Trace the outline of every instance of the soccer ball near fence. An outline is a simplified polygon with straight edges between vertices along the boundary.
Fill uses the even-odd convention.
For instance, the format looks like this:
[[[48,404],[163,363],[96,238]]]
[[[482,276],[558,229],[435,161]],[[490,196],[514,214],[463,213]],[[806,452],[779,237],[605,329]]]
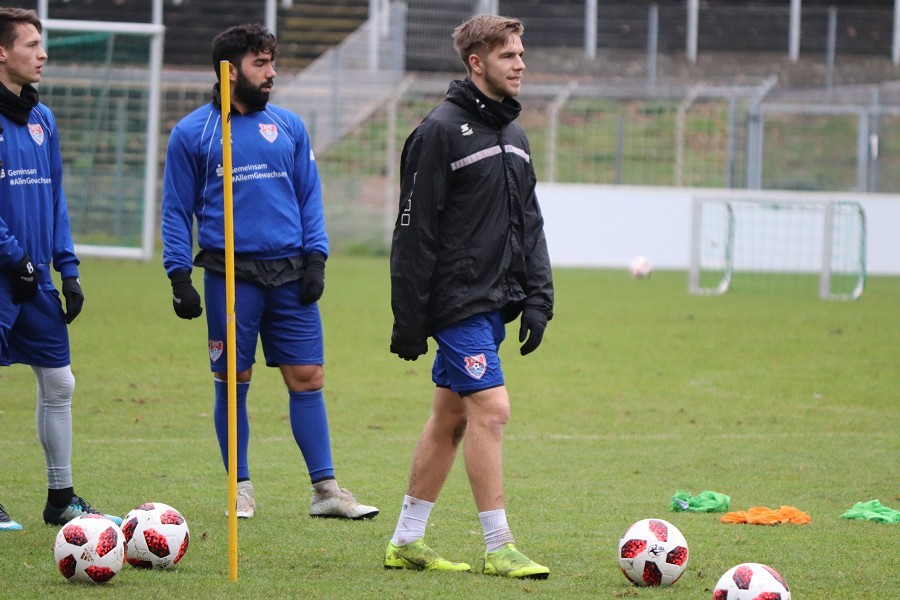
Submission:
[[[652,265],[647,257],[643,256],[637,256],[629,262],[629,272],[632,277],[641,279],[650,277],[653,270]]]
[[[61,528],[56,537],[54,547],[54,559],[62,575],[69,581],[79,581],[95,583],[102,583],[110,580],[122,569],[124,558],[124,538],[122,530],[112,521],[101,515],[87,514],[75,518]]]
[[[186,521],[179,511],[166,504],[155,502],[149,502],[138,506],[127,514],[123,521],[122,529],[125,539],[125,554],[127,562],[134,567],[149,569],[172,569],[183,557],[189,545],[189,530]]]
[[[744,563],[733,567],[724,573],[717,582],[713,595],[713,600],[790,600],[791,596],[787,583],[781,575],[769,566],[757,563]]]
[[[688,545],[682,533],[673,524],[661,519],[643,519],[630,526],[620,540],[618,557],[620,569],[628,579],[639,586],[670,586],[682,576],[688,561]]]

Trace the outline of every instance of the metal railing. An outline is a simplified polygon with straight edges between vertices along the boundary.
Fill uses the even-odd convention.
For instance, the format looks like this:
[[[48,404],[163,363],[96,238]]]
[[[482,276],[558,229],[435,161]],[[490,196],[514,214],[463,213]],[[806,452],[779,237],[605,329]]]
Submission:
[[[545,182],[900,193],[900,86],[894,83],[888,41],[882,38],[875,57],[862,46],[843,43],[843,25],[834,31],[834,72],[826,86],[828,33],[806,25],[814,17],[804,10],[800,62],[794,66],[787,55],[787,24],[774,28],[769,38],[752,42],[770,47],[770,51],[739,52],[731,48],[745,43],[739,39],[728,41],[729,24],[748,19],[747,8],[712,7],[700,9],[698,64],[688,69],[684,46],[671,47],[684,20],[684,8],[659,6],[654,28],[652,6],[635,4],[622,7],[600,6],[598,20],[607,23],[598,35],[598,58],[586,60],[576,34],[578,19],[556,21],[558,47],[549,47],[537,14],[525,23],[528,71],[520,100],[524,108],[520,121],[528,133],[538,179]],[[404,139],[427,112],[443,99],[450,79],[464,76],[451,47],[450,31],[482,4],[471,0],[393,3],[388,36],[383,37],[377,69],[371,69],[371,34],[366,27],[291,81],[279,80],[274,101],[296,109],[311,131],[324,184],[331,236],[337,245],[383,250],[396,207],[397,164]],[[197,86],[197,78],[166,72],[163,77],[164,134],[182,116],[208,97],[209,83]],[[403,67],[439,51],[448,59],[449,74],[417,73]],[[706,35],[715,20],[722,22],[719,34]],[[867,26],[860,25],[856,36],[866,37]],[[649,60],[648,48],[655,47],[656,61]],[[836,22],[841,23],[848,9],[841,8]],[[669,11],[678,9],[681,21],[672,19]],[[646,33],[658,30],[650,45]],[[892,14],[882,10],[883,23]],[[789,70],[805,71],[802,78]]]

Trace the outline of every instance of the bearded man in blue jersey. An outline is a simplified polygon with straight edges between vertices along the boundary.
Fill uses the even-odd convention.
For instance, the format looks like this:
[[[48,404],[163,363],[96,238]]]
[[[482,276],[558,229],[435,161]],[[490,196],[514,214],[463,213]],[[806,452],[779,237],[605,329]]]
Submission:
[[[222,59],[230,63],[235,273],[236,285],[237,474],[238,484],[236,516],[249,519],[255,515],[256,502],[248,465],[249,424],[247,401],[258,338],[262,343],[267,366],[278,367],[288,389],[290,426],[305,461],[312,485],[310,516],[367,519],[378,515],[377,507],[363,505],[336,483],[323,393],[324,371],[323,331],[317,302],[324,291],[324,272],[328,249],[320,182],[310,139],[302,121],[297,114],[267,102],[275,80],[276,37],[258,24],[245,24],[227,29],[213,39],[212,63],[218,77]],[[202,315],[201,300],[191,280],[192,266],[203,267],[211,370],[215,379],[214,423],[223,461],[227,469],[228,428],[226,340],[224,206],[222,160],[222,114],[218,82],[214,85],[212,101],[189,114],[173,128],[167,149],[162,207],[163,263],[172,285],[174,313],[186,320]],[[193,240],[192,227],[196,219],[199,252],[192,260]]]
[[[45,456],[49,493],[42,517],[47,524],[61,525],[83,514],[100,514],[74,492],[72,470],[72,403],[75,381],[70,366],[70,348],[67,326],[80,314],[84,300],[62,184],[62,163],[56,119],[48,107],[40,103],[35,84],[40,81],[47,56],[41,43],[42,25],[34,11],[0,7],[0,367],[17,363],[31,365],[37,380],[36,425]],[[23,529],[0,505],[0,531]],[[51,267],[61,274],[65,310],[51,275]],[[121,525],[121,518],[109,517]]]

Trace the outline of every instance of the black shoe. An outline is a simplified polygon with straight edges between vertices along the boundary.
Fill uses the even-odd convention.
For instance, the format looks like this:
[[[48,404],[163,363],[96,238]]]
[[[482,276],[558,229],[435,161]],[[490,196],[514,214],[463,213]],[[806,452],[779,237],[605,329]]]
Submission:
[[[56,508],[47,503],[43,512],[43,518],[46,524],[55,525],[64,525],[75,518],[87,514],[94,514],[104,516],[120,526],[123,520],[119,517],[102,513],[91,507],[87,501],[76,495],[71,498],[69,505],[61,508]]]

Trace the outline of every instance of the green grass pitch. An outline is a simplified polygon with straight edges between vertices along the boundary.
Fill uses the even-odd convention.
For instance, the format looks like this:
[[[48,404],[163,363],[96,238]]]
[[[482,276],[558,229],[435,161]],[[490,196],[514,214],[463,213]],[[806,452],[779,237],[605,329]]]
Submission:
[[[212,395],[203,319],[182,322],[172,311],[168,283],[159,264],[90,259],[81,265],[86,307],[71,329],[75,386],[75,489],[103,510],[123,514],[144,500],[170,503],[186,515],[192,536],[189,551],[175,572],[141,572],[127,566],[105,587],[65,583],[53,563],[52,546],[57,530],[40,521],[45,495],[44,459],[34,429],[34,380],[29,367],[0,368],[0,500],[26,530],[0,533],[0,598],[261,598],[709,598],[717,578],[734,563],[762,561],[784,574],[796,598],[897,599],[899,526],[838,519],[853,503],[875,499],[900,509],[900,309],[900,278],[871,277],[861,301],[823,302],[814,294],[738,289],[719,299],[689,296],[685,272],[657,272],[649,280],[633,280],[623,271],[557,269],[556,314],[537,353],[520,358],[514,324],[502,352],[513,411],[504,442],[507,513],[520,549],[552,569],[549,581],[507,581],[481,575],[384,571],[381,561],[402,501],[410,457],[431,405],[430,357],[408,364],[387,352],[391,323],[387,259],[332,256],[322,308],[326,334],[326,393],[338,479],[364,502],[381,507],[381,516],[366,523],[308,518],[309,484],[287,420],[287,397],[278,373],[258,363],[250,393],[252,474],[259,502],[257,518],[239,523],[239,581],[228,582],[227,487],[212,429]],[[685,534],[691,551],[686,574],[670,589],[636,589],[620,574],[615,557],[619,538],[630,523],[650,516],[670,520]],[[447,557],[479,565],[483,540],[460,457],[436,506],[426,540]],[[669,500],[678,488],[696,494],[707,489],[731,495],[731,510],[791,505],[811,514],[811,525],[723,525],[716,514],[670,513]]]

